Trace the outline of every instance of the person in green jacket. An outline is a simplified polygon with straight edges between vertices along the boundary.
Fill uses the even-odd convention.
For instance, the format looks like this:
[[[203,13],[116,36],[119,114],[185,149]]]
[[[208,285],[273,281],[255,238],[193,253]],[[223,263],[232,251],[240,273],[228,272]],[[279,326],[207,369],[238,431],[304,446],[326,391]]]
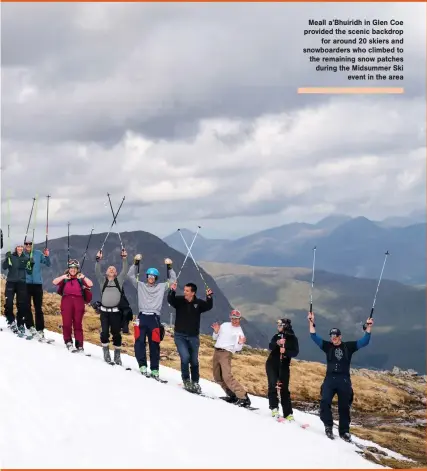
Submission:
[[[24,246],[18,243],[13,253],[8,251],[2,265],[3,270],[7,270],[8,272],[6,283],[5,296],[6,303],[5,308],[5,313],[8,325],[12,332],[21,335],[25,335],[25,328],[26,326],[32,336],[37,334],[35,328],[31,312],[28,308],[28,301],[26,281],[28,255],[24,253]],[[17,313],[16,320],[13,310],[14,298],[16,294]]]

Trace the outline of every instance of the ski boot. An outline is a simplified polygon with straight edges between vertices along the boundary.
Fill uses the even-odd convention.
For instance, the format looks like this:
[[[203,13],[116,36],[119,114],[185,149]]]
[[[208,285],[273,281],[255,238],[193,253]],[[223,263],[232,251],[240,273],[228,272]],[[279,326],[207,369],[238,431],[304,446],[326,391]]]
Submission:
[[[291,422],[295,421],[295,420],[292,414],[289,414],[285,419]]]
[[[79,346],[79,347],[76,348],[76,352],[79,353],[84,353],[84,348]]]
[[[23,337],[25,336],[25,327],[24,325],[20,325],[19,327],[18,325],[18,331],[17,335],[22,338]]]
[[[251,406],[251,402],[247,394],[246,393],[246,397],[243,399],[238,399],[236,403],[237,406],[242,407],[249,407]]]
[[[351,443],[352,441],[352,439],[350,433],[346,432],[341,434],[340,433],[340,438],[347,442]]]
[[[27,338],[30,339],[34,338],[38,338],[38,333],[35,328],[36,327],[31,327],[27,330],[29,330],[29,334]]]
[[[112,362],[110,354],[109,345],[110,344],[102,344],[103,352],[104,361],[108,363],[110,363]]]
[[[72,342],[71,341],[67,341],[65,345],[69,352],[70,350],[71,352],[74,351],[74,347]]]
[[[325,427],[325,433],[328,438],[332,440],[334,439],[333,431],[332,427]]]
[[[201,394],[202,392],[201,388],[198,382],[192,382],[191,385],[192,391],[197,394]]]
[[[273,419],[274,417],[277,421],[280,417],[279,410],[278,408],[274,408],[272,409],[271,410],[271,415]]]
[[[44,332],[45,331],[41,330],[37,332],[38,335],[38,339],[42,342],[46,340],[44,333]]]
[[[114,354],[114,363],[117,365],[122,366],[121,353],[121,348],[119,347],[115,347]]]
[[[18,327],[15,320],[13,322],[9,324],[9,322],[7,326],[14,334],[18,334],[19,330],[18,331]]]
[[[157,370],[152,370],[151,373],[151,377],[157,380],[159,380],[159,371]]]
[[[184,380],[183,381],[183,388],[188,391],[191,392],[193,392],[192,384],[190,380],[188,379]]]
[[[145,376],[150,376],[148,375],[147,366],[140,366],[139,371],[140,369],[141,374]]]

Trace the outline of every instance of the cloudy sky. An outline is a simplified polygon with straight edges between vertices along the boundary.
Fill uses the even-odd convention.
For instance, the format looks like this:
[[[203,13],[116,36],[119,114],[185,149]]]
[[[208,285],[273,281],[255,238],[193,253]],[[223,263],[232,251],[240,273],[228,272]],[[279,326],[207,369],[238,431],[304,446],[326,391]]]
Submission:
[[[108,231],[112,218],[106,195],[110,192],[115,210],[124,195],[126,199],[118,220],[120,230],[143,229],[163,237],[181,227],[194,228],[201,224],[204,236],[233,237],[293,221],[315,222],[328,214],[339,213],[381,219],[425,207],[425,13],[424,4],[133,4],[7,4],[1,9],[2,45],[2,160],[1,164],[2,228],[7,226],[6,195],[10,195],[12,237],[22,240],[34,195],[40,194],[36,240],[44,237],[46,194],[51,193],[50,237],[65,235],[70,220],[73,234]],[[334,18],[400,19],[404,21],[405,94],[392,96],[298,96],[297,87],[331,85],[349,86],[343,76],[316,73],[301,48],[318,45],[319,39],[302,35],[309,19]]]

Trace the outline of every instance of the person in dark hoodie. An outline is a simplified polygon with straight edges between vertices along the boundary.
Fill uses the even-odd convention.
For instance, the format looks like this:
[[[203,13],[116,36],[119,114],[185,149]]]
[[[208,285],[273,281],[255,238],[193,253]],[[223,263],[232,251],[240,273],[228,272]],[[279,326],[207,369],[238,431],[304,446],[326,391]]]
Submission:
[[[268,382],[268,393],[269,407],[271,411],[272,417],[276,419],[280,418],[279,409],[278,389],[280,392],[280,400],[282,408],[283,417],[290,421],[294,421],[290,390],[289,392],[290,372],[290,367],[291,359],[296,357],[299,353],[299,344],[298,339],[293,331],[290,319],[284,319],[277,320],[277,327],[278,331],[272,338],[269,345],[270,353],[265,365]]]
[[[206,289],[206,301],[196,297],[197,287],[194,283],[187,283],[184,287],[184,291],[183,296],[176,296],[177,283],[176,282],[171,285],[168,295],[168,302],[176,311],[174,331],[174,338],[181,362],[181,372],[184,388],[190,392],[201,393],[201,388],[199,384],[199,364],[200,330],[201,314],[210,311],[213,307],[212,290]],[[190,378],[190,372],[189,365],[191,368],[191,381]]]
[[[31,312],[28,308],[28,299],[26,282],[28,255],[24,253],[24,245],[18,244],[13,253],[8,251],[2,265],[3,270],[8,270],[6,283],[5,296],[6,301],[5,310],[5,314],[9,328],[16,334],[23,336],[25,335],[25,326],[29,330],[31,337],[37,334],[34,324]],[[16,293],[17,314],[16,319],[13,311],[14,299]]]
[[[26,280],[27,289],[28,309],[30,314],[32,317],[31,306],[31,300],[33,301],[35,313],[35,328],[37,332],[37,335],[40,340],[44,340],[44,328],[45,330],[43,307],[42,309],[43,297],[43,282],[41,270],[42,266],[43,265],[50,268],[51,264],[49,255],[49,251],[46,247],[43,252],[37,249],[32,251],[32,241],[25,241],[25,250],[27,254],[32,260],[32,269],[29,273],[27,269]]]

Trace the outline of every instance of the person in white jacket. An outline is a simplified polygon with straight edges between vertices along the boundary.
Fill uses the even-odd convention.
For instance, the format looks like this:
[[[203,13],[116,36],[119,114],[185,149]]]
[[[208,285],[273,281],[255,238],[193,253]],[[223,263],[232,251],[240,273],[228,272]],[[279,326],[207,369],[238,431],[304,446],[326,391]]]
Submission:
[[[215,323],[211,326],[214,331],[212,338],[216,341],[214,348],[213,363],[213,371],[214,381],[220,385],[228,396],[220,397],[227,402],[235,404],[242,407],[248,407],[252,404],[247,393],[243,387],[233,376],[231,370],[231,361],[233,353],[241,351],[246,340],[244,333],[240,325],[241,318],[241,314],[237,309],[230,312],[230,322],[226,322],[221,325]]]

